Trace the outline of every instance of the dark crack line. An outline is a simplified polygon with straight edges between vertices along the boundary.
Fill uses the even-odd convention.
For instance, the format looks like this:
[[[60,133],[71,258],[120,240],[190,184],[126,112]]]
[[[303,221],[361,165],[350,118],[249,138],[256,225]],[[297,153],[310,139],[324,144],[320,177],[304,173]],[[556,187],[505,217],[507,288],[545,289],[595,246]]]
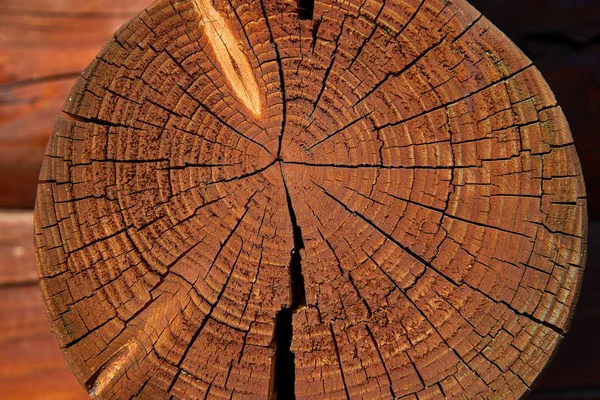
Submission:
[[[346,70],[351,70],[356,61],[359,59],[367,43],[369,43],[379,27],[380,27],[377,22],[385,6],[385,2],[382,2],[380,7],[376,15],[373,19],[373,27],[369,35],[363,40],[361,45]]]
[[[206,273],[203,279],[205,281],[211,272],[220,256],[222,252],[238,229],[249,210],[249,205],[253,198],[260,191],[256,190],[248,200],[246,204],[246,209],[242,215],[238,220],[229,234],[220,246],[216,254],[212,263]]]
[[[143,384],[136,393],[132,395],[129,399],[130,400],[132,400],[140,395],[144,390],[150,381],[152,377],[148,377]]]
[[[476,226],[482,228],[487,228],[496,230],[507,233],[513,235],[519,236],[526,239],[532,240],[536,239],[526,235],[522,233],[513,231],[499,227],[479,222],[475,221],[471,221],[467,219],[453,215],[447,213],[447,211],[442,211],[443,216],[451,219],[459,221]]]
[[[411,356],[409,352],[407,350],[406,354],[422,386],[422,389],[424,389],[428,387],[425,383],[425,382],[419,370],[418,369],[414,360]],[[405,330],[406,332],[406,328],[402,325]]]
[[[313,105],[313,109],[309,115],[308,114],[308,119],[311,119],[318,107],[322,97],[327,87],[328,80],[331,72],[332,72],[338,53],[338,49],[340,44],[340,40],[342,36],[344,31],[344,27],[346,20],[347,16],[344,16],[344,18],[341,22],[340,27],[340,31],[335,41],[335,45],[334,49],[332,53],[331,61],[325,72],[323,79],[321,88]]]
[[[77,122],[95,124],[100,126],[104,126],[116,128],[135,129],[133,126],[121,124],[103,120],[99,118],[95,117],[88,117],[82,116],[63,110],[63,113],[67,115],[73,122]]]
[[[437,327],[432,323],[427,315],[415,302],[408,294],[408,293],[399,286],[369,254],[363,249],[362,250],[365,254],[378,268],[389,280],[403,296],[431,327],[450,351],[456,356],[458,361],[462,363],[468,369],[482,381],[485,382],[477,371],[470,366],[458,352],[455,348],[451,346],[446,338],[442,334],[438,327]],[[424,388],[428,388],[415,363],[408,352],[405,354],[407,354]],[[390,237],[386,236],[390,241],[398,245],[400,245]],[[403,326],[405,330],[407,329]]]
[[[377,191],[397,200],[436,212],[440,212],[442,219],[446,218],[477,226],[478,227],[488,229],[492,229],[529,239],[534,239],[524,234],[519,232],[509,230],[504,228],[470,220],[450,214],[449,215],[447,210],[448,206],[448,203],[444,209],[428,205],[408,199],[389,193],[385,193],[380,190]],[[367,198],[375,203],[376,201],[367,196]],[[453,193],[454,192],[449,192],[449,198]],[[356,192],[358,195],[362,195],[360,193]],[[390,205],[386,205],[387,207],[391,207]],[[353,190],[348,188],[346,189]]]
[[[330,322],[329,326],[332,339],[336,356],[337,361],[339,366],[341,378],[343,383],[346,396],[347,399],[350,400],[350,397],[345,377],[342,364],[341,358],[337,341],[333,327],[333,326]]]
[[[376,131],[391,127],[395,127],[406,123],[426,115],[454,105],[471,98],[480,93],[495,86],[506,82],[533,66],[534,65],[530,63],[525,66],[502,78],[486,85],[458,99],[448,102],[439,105],[405,118],[397,122],[388,123],[375,127]],[[457,144],[461,142],[453,142]]]
[[[282,171],[282,177],[286,194],[286,197],[293,233],[294,248],[292,252],[290,266],[291,288],[291,308],[295,311],[302,307],[306,306],[306,296],[304,282],[304,277],[302,273],[301,260],[301,256],[300,252],[304,247],[301,229],[297,222],[297,218],[295,212],[290,194]]]
[[[248,173],[236,176],[230,178],[226,178],[214,181],[206,182],[206,186],[222,183],[226,183],[243,179],[258,175],[266,170],[272,166],[278,161],[276,160],[275,160],[270,163],[264,167]]]
[[[367,99],[389,80],[392,78],[399,77],[416,64],[422,59],[429,54],[432,50],[436,48],[447,38],[448,34],[446,34],[437,42],[433,44],[410,62],[403,67],[400,71],[396,72],[390,72],[368,92],[352,105],[353,108]]]
[[[399,32],[395,35],[395,39],[398,39],[404,32],[417,16],[425,3],[425,0],[422,0],[417,8],[405,25],[401,28]]]
[[[342,207],[349,213],[359,218],[376,230],[382,235],[432,271],[457,287],[464,285],[475,292],[479,293],[487,299],[496,304],[502,304],[516,315],[525,317],[534,322],[551,330],[562,337],[564,330],[560,328],[529,314],[519,311],[507,302],[502,300],[498,301],[479,289],[470,285],[465,282],[459,283],[434,266],[429,262],[404,245],[387,233],[373,222],[361,214],[351,209],[346,205],[328,192],[321,186],[313,181],[313,183],[322,190],[324,194],[333,200]]]
[[[221,124],[229,129],[237,135],[246,140],[264,149],[267,153],[271,154],[270,150],[261,143],[247,136],[242,132],[234,127],[213,111],[199,99],[191,93],[189,92],[188,88],[182,86],[173,80],[173,84],[180,88],[185,94],[198,103],[199,106],[208,114]],[[178,68],[180,70],[193,80],[194,80],[194,76],[172,55],[166,50],[162,51]],[[140,18],[138,19],[152,31],[152,29]],[[186,117],[185,118],[195,122],[199,122],[186,116]],[[159,50],[154,49],[157,53],[161,53]]]
[[[441,393],[444,398],[444,399],[448,399],[448,398],[441,384],[441,382],[438,382],[437,385]],[[517,376],[518,378],[518,375]]]
[[[393,399],[397,398],[393,389],[393,382],[390,374],[381,352],[378,344],[371,330],[367,324],[364,325],[368,334],[378,355],[379,358],[388,379],[390,393]]]
[[[310,167],[326,167],[348,169],[366,168],[387,169],[403,169],[407,170],[420,169],[427,169],[432,170],[439,169],[443,169],[447,170],[457,168],[453,166],[420,166],[416,165],[410,166],[399,166],[376,164],[363,164],[349,165],[330,163],[311,163],[296,161],[282,161],[283,164],[300,165]]]
[[[374,110],[352,121],[341,128],[335,131],[329,135],[307,148],[306,150],[312,150],[313,148],[318,146],[331,138],[348,129],[354,125],[362,120],[366,119],[369,116],[375,112]]]
[[[179,368],[172,381],[169,387],[167,392],[171,392],[178,379],[180,375],[183,370],[182,366],[189,352],[200,335],[206,325],[211,318],[212,313],[216,307],[225,291],[227,287],[234,270],[235,270],[235,266],[243,249],[243,241],[239,248],[240,249],[228,275],[227,279],[218,295],[216,300],[211,306],[208,312],[203,319],[200,325],[194,334],[184,352],[183,353],[177,366]]]
[[[297,310],[306,307],[306,296],[304,278],[301,263],[301,251],[304,247],[301,229],[297,222],[297,218],[283,171],[282,163],[280,163],[281,174],[284,187],[289,214],[292,227],[294,247],[291,253],[289,269],[290,279],[290,306],[282,309],[276,315],[273,343],[275,350],[272,367],[269,400],[286,400],[295,399],[295,356],[291,349],[293,334],[293,315]]]
[[[277,157],[280,158],[282,149],[283,138],[287,120],[287,102],[286,87],[285,83],[282,59],[279,50],[279,48],[274,36],[265,7],[264,0],[260,0],[260,4],[269,36],[269,40],[273,47],[279,68],[278,69],[282,101],[282,120],[277,153]]]
[[[350,283],[359,299],[361,300],[365,309],[367,313],[367,318],[371,317],[373,313],[371,308],[366,300],[362,295],[355,282],[350,272],[346,272],[342,267],[341,261],[329,240],[327,240],[319,228],[317,226],[317,230],[323,241],[325,242],[336,261],[339,272],[341,278],[346,279],[346,281]],[[315,212],[311,209],[313,212],[313,215],[318,219],[314,213]],[[319,223],[323,226],[320,220]]]
[[[190,93],[185,89],[180,87],[187,95],[198,103],[202,109],[203,109],[216,120],[224,126],[228,128],[235,133],[241,137],[265,150],[267,153],[271,154],[270,150],[261,143],[249,137],[244,134],[239,130],[235,128],[215,113],[208,107],[202,102],[196,98]]]
[[[201,244],[202,244],[205,237],[204,237],[182,253],[166,266],[164,268],[164,272],[158,274],[159,281],[153,285],[154,286],[147,291],[151,294],[164,283],[166,277],[170,274],[173,267]],[[155,298],[152,294],[152,298],[130,317],[123,321],[127,328],[132,321],[133,321],[159,299],[164,293],[162,293]],[[68,348],[80,342],[110,321],[107,321],[106,323],[88,332],[83,336],[73,341],[63,348]],[[191,216],[187,217],[186,220],[196,216],[199,210],[224,199],[229,196],[226,196],[206,203],[198,207]],[[192,288],[203,301],[210,302],[204,296],[193,287]],[[126,231],[127,236],[133,245],[136,246],[135,241],[134,242]],[[116,280],[117,278],[107,281],[103,286],[105,286]],[[181,221],[173,225],[172,229],[184,221]],[[177,276],[178,276],[184,280],[186,280],[178,274],[172,273]],[[142,257],[147,264],[148,261],[143,257]],[[139,254],[143,254],[143,252],[139,252]]]
[[[189,352],[193,346],[220,301],[227,288],[236,266],[238,260],[244,247],[244,243],[242,239],[236,258],[233,263],[221,290],[218,294],[213,304],[212,303],[208,312],[204,317],[200,325],[195,332],[190,341],[188,346],[185,349],[177,365],[178,371],[174,376],[170,384],[167,392],[171,392],[180,375],[183,370],[182,366]],[[239,219],[226,239],[221,245],[213,263],[212,268],[218,259],[223,249],[225,248],[237,229],[241,224],[250,209],[250,203],[256,194],[256,191],[248,200],[245,206],[245,211]]]

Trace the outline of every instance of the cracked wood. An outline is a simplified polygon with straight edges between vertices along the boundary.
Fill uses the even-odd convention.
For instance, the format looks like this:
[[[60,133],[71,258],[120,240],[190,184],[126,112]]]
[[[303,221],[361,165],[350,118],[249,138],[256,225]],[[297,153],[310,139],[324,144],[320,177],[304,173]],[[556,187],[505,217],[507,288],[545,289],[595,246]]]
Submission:
[[[94,398],[424,399],[463,397],[493,399],[520,398],[529,392],[567,331],[581,283],[587,234],[585,187],[569,127],[548,86],[530,61],[481,14],[463,0],[317,1],[159,0],[123,26],[85,71],[70,94],[47,149],[38,190],[35,227],[41,286],[51,326],[73,373]]]
[[[220,66],[225,77],[232,91],[241,101],[256,117],[260,117],[262,112],[262,103],[260,90],[254,76],[254,72],[247,58],[243,44],[236,39],[226,20],[212,5],[212,0],[194,0],[197,9],[201,17],[200,27],[205,33],[214,53],[214,58]]]

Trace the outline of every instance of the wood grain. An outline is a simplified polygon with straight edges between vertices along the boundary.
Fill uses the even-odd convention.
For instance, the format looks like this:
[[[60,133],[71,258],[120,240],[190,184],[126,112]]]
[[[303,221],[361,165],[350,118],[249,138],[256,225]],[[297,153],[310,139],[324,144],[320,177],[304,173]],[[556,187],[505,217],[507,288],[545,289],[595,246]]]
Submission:
[[[63,103],[75,81],[83,69],[112,35],[115,30],[151,2],[147,0],[131,0],[126,2],[91,0],[82,1],[68,0],[59,1],[33,0],[21,1],[7,0],[0,3],[0,188],[0,208],[32,208],[34,203],[35,187],[45,147]]]
[[[0,332],[0,384],[3,399],[12,400],[38,399],[43,400],[83,400],[90,397],[81,388],[71,373],[66,368],[60,350],[56,345],[53,337],[50,332],[42,304],[42,297],[38,285],[24,286],[3,286],[0,290],[0,318],[2,325]]]
[[[585,188],[569,127],[548,86],[530,61],[494,26],[464,1],[315,2],[311,20],[298,18],[297,2],[215,2],[214,9],[227,21],[253,69],[263,107],[258,118],[216,58],[214,37],[198,27],[207,22],[194,1],[160,0],[122,27],[85,71],[69,95],[64,110],[71,118],[58,121],[47,149],[38,190],[35,224],[42,290],[52,328],[76,377],[95,398],[431,398],[460,397],[495,399],[518,398],[528,393],[567,331],[581,282],[587,232]]]
[[[590,218],[600,219],[600,161],[597,155],[600,153],[600,136],[596,134],[597,130],[596,116],[600,114],[600,69],[596,67],[600,62],[600,2],[582,0],[532,0],[525,2],[517,0],[472,0],[471,3],[485,15],[515,42],[534,62],[546,79],[563,108],[578,147],[578,152],[585,178]],[[512,12],[514,8],[519,8],[519,13]]]
[[[0,307],[0,318],[3,328],[0,332],[0,365],[10,366],[0,370],[0,386],[3,392],[3,398],[9,400],[52,399],[85,399],[89,397],[67,369],[46,320],[41,297],[37,284],[37,267],[33,260],[33,214],[29,212],[18,213],[0,214],[0,232],[8,232],[0,236],[0,260],[7,260],[1,264],[2,280],[0,295],[4,307]],[[600,275],[598,268],[600,257],[600,223],[592,221],[590,228],[588,265],[576,314],[571,328],[553,362],[546,371],[530,397],[531,399],[562,398],[569,399],[594,397],[594,388],[597,383],[598,369],[596,362],[600,349],[595,339],[600,333],[600,312],[596,306],[600,297]],[[22,257],[12,258],[15,246],[23,246],[28,252]]]
[[[33,239],[33,216],[30,210],[29,212],[0,212],[0,287],[7,286],[14,286],[37,282],[38,277],[34,254]]]

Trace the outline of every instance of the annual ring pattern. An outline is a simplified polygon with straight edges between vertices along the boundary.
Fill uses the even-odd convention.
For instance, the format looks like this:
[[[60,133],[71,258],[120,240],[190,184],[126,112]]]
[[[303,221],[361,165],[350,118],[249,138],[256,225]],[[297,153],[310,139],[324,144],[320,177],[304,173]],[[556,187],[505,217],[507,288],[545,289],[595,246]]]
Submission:
[[[568,329],[582,279],[587,233],[586,198],[580,166],[568,124],[550,89],[526,55],[465,0],[338,0],[309,2],[293,0],[158,0],[118,30],[78,79],[50,138],[40,177],[35,215],[35,238],[42,290],[50,323],[71,370],[94,398],[293,399],[354,399],[519,398],[528,393]]]

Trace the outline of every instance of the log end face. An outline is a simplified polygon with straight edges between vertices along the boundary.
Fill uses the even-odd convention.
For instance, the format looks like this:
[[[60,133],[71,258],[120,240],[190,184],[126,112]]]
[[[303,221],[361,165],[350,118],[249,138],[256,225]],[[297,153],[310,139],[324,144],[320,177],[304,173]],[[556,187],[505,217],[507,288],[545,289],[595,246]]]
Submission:
[[[50,322],[72,368],[94,398],[232,397],[285,398],[505,397],[526,394],[564,335],[582,278],[586,237],[585,190],[568,125],[543,79],[520,52],[473,9],[461,1],[425,1],[401,7],[393,2],[345,2],[335,7],[317,2],[310,8],[317,25],[304,22],[295,2],[158,2],[118,32],[75,87],[67,111],[71,119],[58,121],[40,177],[35,228],[43,292]]]

